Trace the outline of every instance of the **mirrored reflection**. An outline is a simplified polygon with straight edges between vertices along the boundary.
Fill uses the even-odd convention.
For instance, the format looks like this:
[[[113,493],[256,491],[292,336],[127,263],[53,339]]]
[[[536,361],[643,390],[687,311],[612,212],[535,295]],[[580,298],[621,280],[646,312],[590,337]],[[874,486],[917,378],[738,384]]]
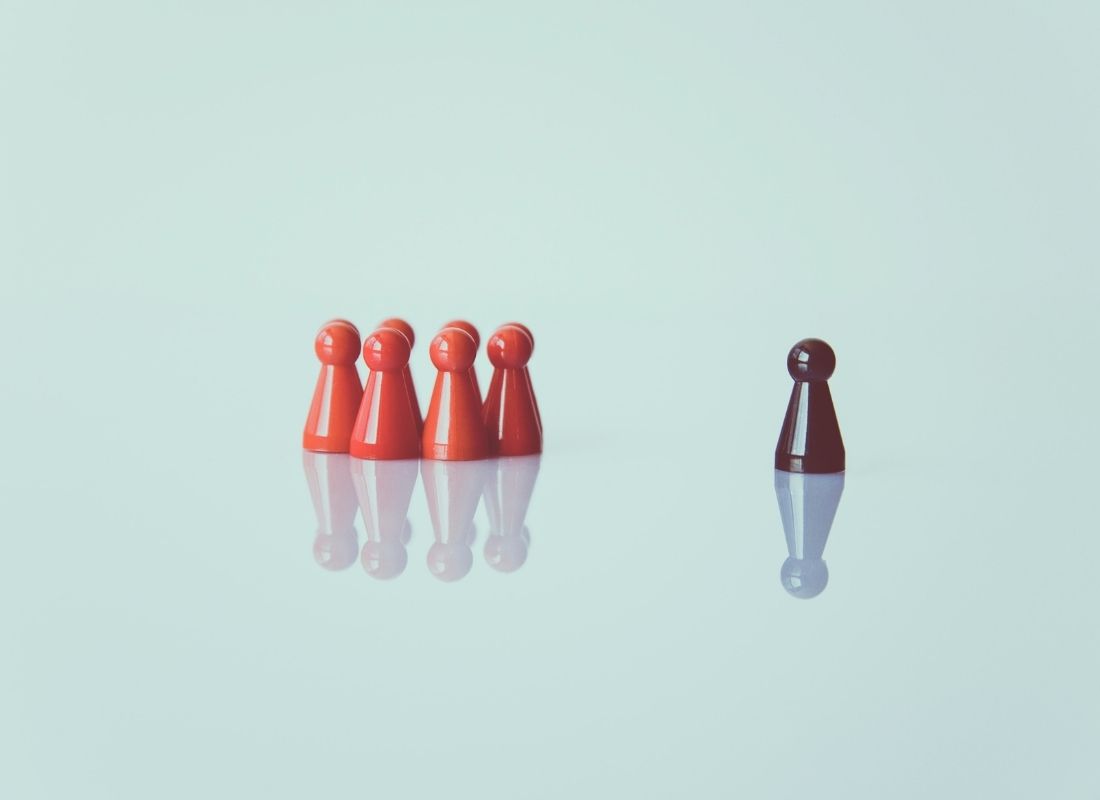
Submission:
[[[357,559],[359,550],[357,532],[354,526],[355,516],[358,506],[349,465],[351,459],[345,454],[328,454],[303,451],[303,466],[317,521],[317,529],[313,544],[313,555],[317,564],[328,570],[341,570],[350,566]]]
[[[502,572],[514,572],[526,562],[530,543],[530,533],[525,523],[527,513],[540,467],[541,455],[497,459],[484,487],[484,499],[489,522],[489,534],[483,551],[486,562],[495,569]]]
[[[828,572],[823,556],[825,548],[844,487],[844,473],[826,474],[812,474],[792,473],[776,470],[774,485],[787,544],[788,556],[781,567],[781,581],[788,594],[801,599],[816,597],[825,589],[828,581]]]
[[[435,540],[429,550],[427,558],[428,567],[434,576],[446,582],[460,581],[470,571],[473,561],[472,547],[476,539],[475,515],[486,483],[494,467],[493,461],[444,461],[424,460],[420,464]]]
[[[478,533],[475,518],[483,499],[489,532],[481,552],[487,565],[499,573],[515,572],[526,563],[532,538],[525,522],[542,461],[539,455],[459,462],[421,460],[377,461],[353,458],[345,454],[328,454],[303,451],[303,467],[317,522],[313,548],[314,560],[326,570],[344,570],[359,559],[366,574],[381,581],[401,576],[407,569],[413,529],[408,517],[419,473],[423,481],[433,536],[427,547],[426,563],[433,576],[448,583],[463,579],[473,568]],[[362,516],[363,542],[361,547],[355,520],[357,512]]]
[[[359,508],[364,523],[365,539],[361,554],[361,562],[364,570],[375,579],[389,579],[400,575],[405,569],[408,561],[407,546],[411,538],[412,528],[407,516],[418,473],[418,460],[376,461],[351,458],[350,469]]]

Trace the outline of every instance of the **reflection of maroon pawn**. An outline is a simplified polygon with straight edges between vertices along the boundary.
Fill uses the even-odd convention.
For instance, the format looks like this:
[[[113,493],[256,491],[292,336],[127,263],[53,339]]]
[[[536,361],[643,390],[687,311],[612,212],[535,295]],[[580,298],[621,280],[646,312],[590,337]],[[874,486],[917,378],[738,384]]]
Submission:
[[[483,493],[490,524],[490,532],[484,548],[484,556],[491,567],[503,572],[512,572],[522,566],[526,559],[530,542],[530,534],[525,524],[527,512],[539,469],[541,455],[497,459]]]
[[[421,469],[435,540],[428,553],[427,562],[432,574],[441,580],[449,582],[459,580],[469,572],[473,559],[471,547],[477,535],[473,521],[488,473],[492,466],[490,461],[451,462],[426,460],[421,462]]]
[[[322,454],[303,451],[303,466],[317,521],[317,528],[313,546],[314,559],[320,566],[330,570],[344,569],[354,562],[358,552],[358,538],[354,525],[356,498],[349,466],[350,459],[345,454]]]
[[[795,381],[775,452],[775,468],[786,472],[799,473],[836,473],[845,471],[845,451],[827,380],[833,373],[836,364],[835,353],[825,341],[810,338],[800,341],[791,350],[787,359],[788,372]]]
[[[404,335],[395,329],[382,328],[372,333],[364,343],[363,352],[364,361],[371,370],[351,436],[350,453],[357,458],[389,460],[418,458],[420,454],[420,437],[418,424],[409,395],[409,383],[405,381],[403,372],[407,368],[410,352],[408,341]]]
[[[506,324],[498,329],[489,340],[487,348],[490,360],[495,367],[483,409],[483,418],[493,453],[502,456],[516,456],[536,454],[542,451],[542,429],[534,393],[527,365],[533,351],[533,340],[521,327]]]
[[[384,461],[352,460],[351,472],[365,529],[366,541],[362,549],[361,560],[364,570],[374,578],[385,579],[395,577],[404,571],[408,559],[406,547],[412,532],[407,515],[418,472],[418,462],[414,460]]]
[[[480,348],[481,341],[479,333],[476,327],[470,322],[463,320],[452,320],[444,325],[443,328],[453,327],[467,332],[473,340],[475,347],[475,351]],[[477,394],[479,406],[482,402],[482,397],[476,373],[476,367],[472,364],[469,371],[471,381]]]
[[[360,344],[360,333],[351,322],[337,319],[326,323],[319,331],[315,339],[314,349],[318,358],[322,363],[303,433],[303,447],[309,451],[341,453],[348,453],[349,439],[362,395],[362,386],[356,366]]]
[[[454,461],[484,459],[488,456],[489,445],[482,419],[478,395],[470,377],[470,371],[476,356],[476,348],[469,334],[459,328],[444,328],[434,338],[430,347],[430,356],[438,372],[423,429],[422,458]]]
[[[409,342],[410,353],[415,343],[415,336],[412,326],[406,321],[400,318],[388,318],[379,323],[378,328],[392,328],[402,333]],[[417,421],[418,430],[422,430],[423,420],[414,385],[410,367],[407,363],[403,372],[409,396],[413,404],[414,414]]]

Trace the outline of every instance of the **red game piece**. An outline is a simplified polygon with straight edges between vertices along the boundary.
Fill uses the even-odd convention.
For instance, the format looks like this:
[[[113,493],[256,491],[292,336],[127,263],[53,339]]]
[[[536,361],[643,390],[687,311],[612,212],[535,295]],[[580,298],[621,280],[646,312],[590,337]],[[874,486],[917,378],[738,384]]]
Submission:
[[[389,460],[418,458],[420,454],[420,439],[418,422],[409,393],[409,384],[404,377],[410,355],[409,341],[400,331],[390,328],[381,328],[370,335],[363,344],[363,358],[370,372],[350,439],[350,452],[355,458]]]
[[[836,364],[835,353],[825,341],[813,338],[801,340],[788,353],[787,364],[788,372],[795,381],[775,453],[775,469],[796,473],[836,473],[845,471],[845,451],[828,383]]]
[[[462,461],[487,458],[489,450],[488,438],[482,422],[478,397],[470,377],[470,369],[476,356],[476,347],[471,336],[459,328],[443,328],[431,342],[430,353],[433,364],[439,369],[423,430],[422,456],[426,459]]]
[[[358,554],[358,534],[354,527],[354,520],[357,503],[349,466],[350,459],[344,454],[331,454],[303,451],[303,466],[317,521],[317,526],[313,547],[313,555],[317,564],[328,570],[340,570],[352,565]]]
[[[351,472],[365,528],[365,542],[362,549],[361,560],[364,570],[374,578],[387,579],[400,575],[405,569],[408,557],[406,547],[412,534],[407,515],[418,472],[418,462],[413,460],[377,461],[352,459]]]
[[[317,452],[348,453],[350,436],[361,400],[363,391],[356,365],[360,346],[360,335],[356,327],[348,321],[337,319],[326,323],[319,331],[315,340],[315,351],[322,364],[303,434],[303,448]]]
[[[471,547],[476,537],[476,529],[473,521],[492,463],[488,461],[451,462],[426,460],[421,462],[421,469],[435,540],[429,551],[427,560],[430,571],[439,579],[449,582],[458,580],[467,574],[472,566],[473,556]]]
[[[503,458],[495,460],[495,469],[491,470],[484,491],[484,499],[490,524],[489,535],[484,548],[484,557],[491,567],[502,572],[512,572],[519,568],[526,560],[530,543],[530,533],[525,523],[527,512],[539,470],[541,455],[512,458]]]
[[[412,326],[406,321],[400,318],[388,318],[379,323],[378,328],[392,328],[401,332],[408,339],[410,352],[415,345],[415,336]],[[403,372],[404,378],[407,384],[409,395],[413,403],[414,411],[418,426],[418,430],[422,430],[423,419],[412,377],[411,369],[407,363]]]
[[[509,322],[504,324],[504,326],[510,326],[518,328],[524,332],[527,335],[531,342],[532,356],[535,343],[534,337],[529,327],[520,322]],[[533,394],[536,416],[538,417],[540,429],[542,425],[541,418],[537,398],[536,399]]]
[[[480,348],[480,336],[476,327],[471,323],[467,321],[459,319],[460,320],[453,320],[445,324],[442,328],[453,327],[463,330],[470,335],[475,344],[475,351]],[[477,393],[478,401],[480,406],[482,401],[482,397],[476,373],[476,366],[471,364],[470,373],[471,380]]]
[[[520,326],[506,325],[497,329],[489,340],[487,349],[490,360],[495,367],[483,410],[483,418],[493,454],[503,456],[515,456],[536,454],[542,451],[542,427],[527,365],[533,351],[533,339]]]

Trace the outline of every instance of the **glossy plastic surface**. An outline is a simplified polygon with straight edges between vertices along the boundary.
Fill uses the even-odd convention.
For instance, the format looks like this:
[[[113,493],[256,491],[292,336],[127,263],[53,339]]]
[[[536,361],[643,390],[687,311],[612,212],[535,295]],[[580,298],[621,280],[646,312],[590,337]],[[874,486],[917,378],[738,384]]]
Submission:
[[[362,383],[356,366],[360,345],[360,337],[357,327],[345,320],[331,320],[320,329],[315,339],[315,352],[322,365],[316,384],[303,433],[303,448],[317,452],[348,453],[350,438],[363,393]]]
[[[383,320],[378,324],[378,328],[390,328],[400,331],[408,340],[410,352],[414,349],[415,341],[415,333],[411,325],[403,319],[394,317]],[[413,380],[411,368],[406,364],[403,374],[414,409],[415,416],[417,420],[418,430],[422,430],[423,418]]]
[[[481,341],[479,332],[473,324],[465,320],[457,319],[446,323],[441,329],[451,327],[457,328],[464,331],[471,336],[475,345],[475,350],[480,348]],[[482,395],[476,371],[476,357],[475,364],[471,365],[469,372],[471,381],[476,391],[479,403],[482,403]]]
[[[425,460],[420,465],[435,541],[428,552],[427,560],[429,568],[434,576],[446,582],[452,582],[462,578],[469,572],[473,562],[472,546],[477,538],[474,517],[487,480],[494,465],[488,461],[449,462]]]
[[[379,461],[349,459],[351,463],[351,474],[364,526],[364,542],[361,554],[362,568],[371,576],[378,579],[389,579],[400,575],[405,569],[408,561],[407,546],[411,537],[412,529],[408,519],[409,508],[419,469],[419,462],[415,460]]]
[[[489,340],[487,350],[494,371],[483,407],[483,419],[493,454],[501,456],[519,456],[536,454],[542,452],[542,424],[527,364],[533,352],[534,342],[529,333],[519,326],[506,325],[497,329]]]
[[[828,383],[836,365],[835,353],[827,343],[819,339],[804,339],[796,344],[788,354],[787,364],[789,374],[795,380],[775,452],[775,468],[789,472],[802,473],[836,473],[845,471],[845,451]]]
[[[781,581],[788,594],[801,599],[808,599],[816,596],[824,590],[828,581],[828,571],[823,558],[825,548],[845,484],[845,473],[821,474],[802,474],[775,470],[774,485],[787,546],[788,556],[781,568]]]
[[[448,460],[473,460],[486,458],[489,454],[488,436],[482,423],[479,399],[470,376],[470,369],[475,360],[477,349],[473,339],[467,332],[457,328],[443,328],[433,340],[430,349],[431,358],[438,371],[423,431],[422,456],[427,459]]]
[[[490,462],[491,468],[484,490],[484,500],[490,528],[483,552],[487,563],[496,570],[503,572],[513,572],[525,563],[530,545],[531,537],[525,522],[528,509],[540,467],[541,455],[503,458]]]
[[[420,454],[420,429],[410,382],[406,377],[411,348],[406,336],[394,328],[381,328],[370,335],[363,344],[363,358],[370,372],[351,436],[350,451],[355,458],[388,460],[417,458]]]
[[[354,524],[357,505],[355,492],[349,467],[350,458],[344,454],[317,453],[303,450],[303,466],[317,524],[313,547],[313,557],[317,564],[328,570],[342,570],[354,563],[358,555],[358,535]]]

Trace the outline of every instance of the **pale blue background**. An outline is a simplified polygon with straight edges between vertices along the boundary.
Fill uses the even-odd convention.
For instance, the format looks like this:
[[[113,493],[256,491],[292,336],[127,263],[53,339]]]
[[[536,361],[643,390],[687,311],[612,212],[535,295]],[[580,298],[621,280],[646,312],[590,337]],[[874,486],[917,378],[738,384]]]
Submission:
[[[1098,388],[1095,345],[1100,184],[1099,15],[1093,3],[586,3],[0,2],[0,394],[6,455],[0,468],[0,632],[0,794],[8,798],[383,797],[1090,797],[1100,780],[1095,508]],[[318,569],[309,552],[315,526],[297,446],[317,367],[310,345],[318,323],[341,314],[365,327],[396,313],[419,331],[413,366],[424,405],[433,379],[424,344],[443,320],[463,315],[483,328],[520,318],[539,338],[531,368],[547,428],[547,450],[528,519],[532,553],[521,571],[500,576],[480,559],[458,584],[437,583],[423,563],[431,533],[421,484],[414,491],[409,569],[393,583]],[[812,601],[790,599],[777,581],[785,550],[772,485],[771,455],[788,392],[786,348],[808,334],[828,338],[839,353],[833,391],[849,452],[847,486],[827,552],[831,585]]]

